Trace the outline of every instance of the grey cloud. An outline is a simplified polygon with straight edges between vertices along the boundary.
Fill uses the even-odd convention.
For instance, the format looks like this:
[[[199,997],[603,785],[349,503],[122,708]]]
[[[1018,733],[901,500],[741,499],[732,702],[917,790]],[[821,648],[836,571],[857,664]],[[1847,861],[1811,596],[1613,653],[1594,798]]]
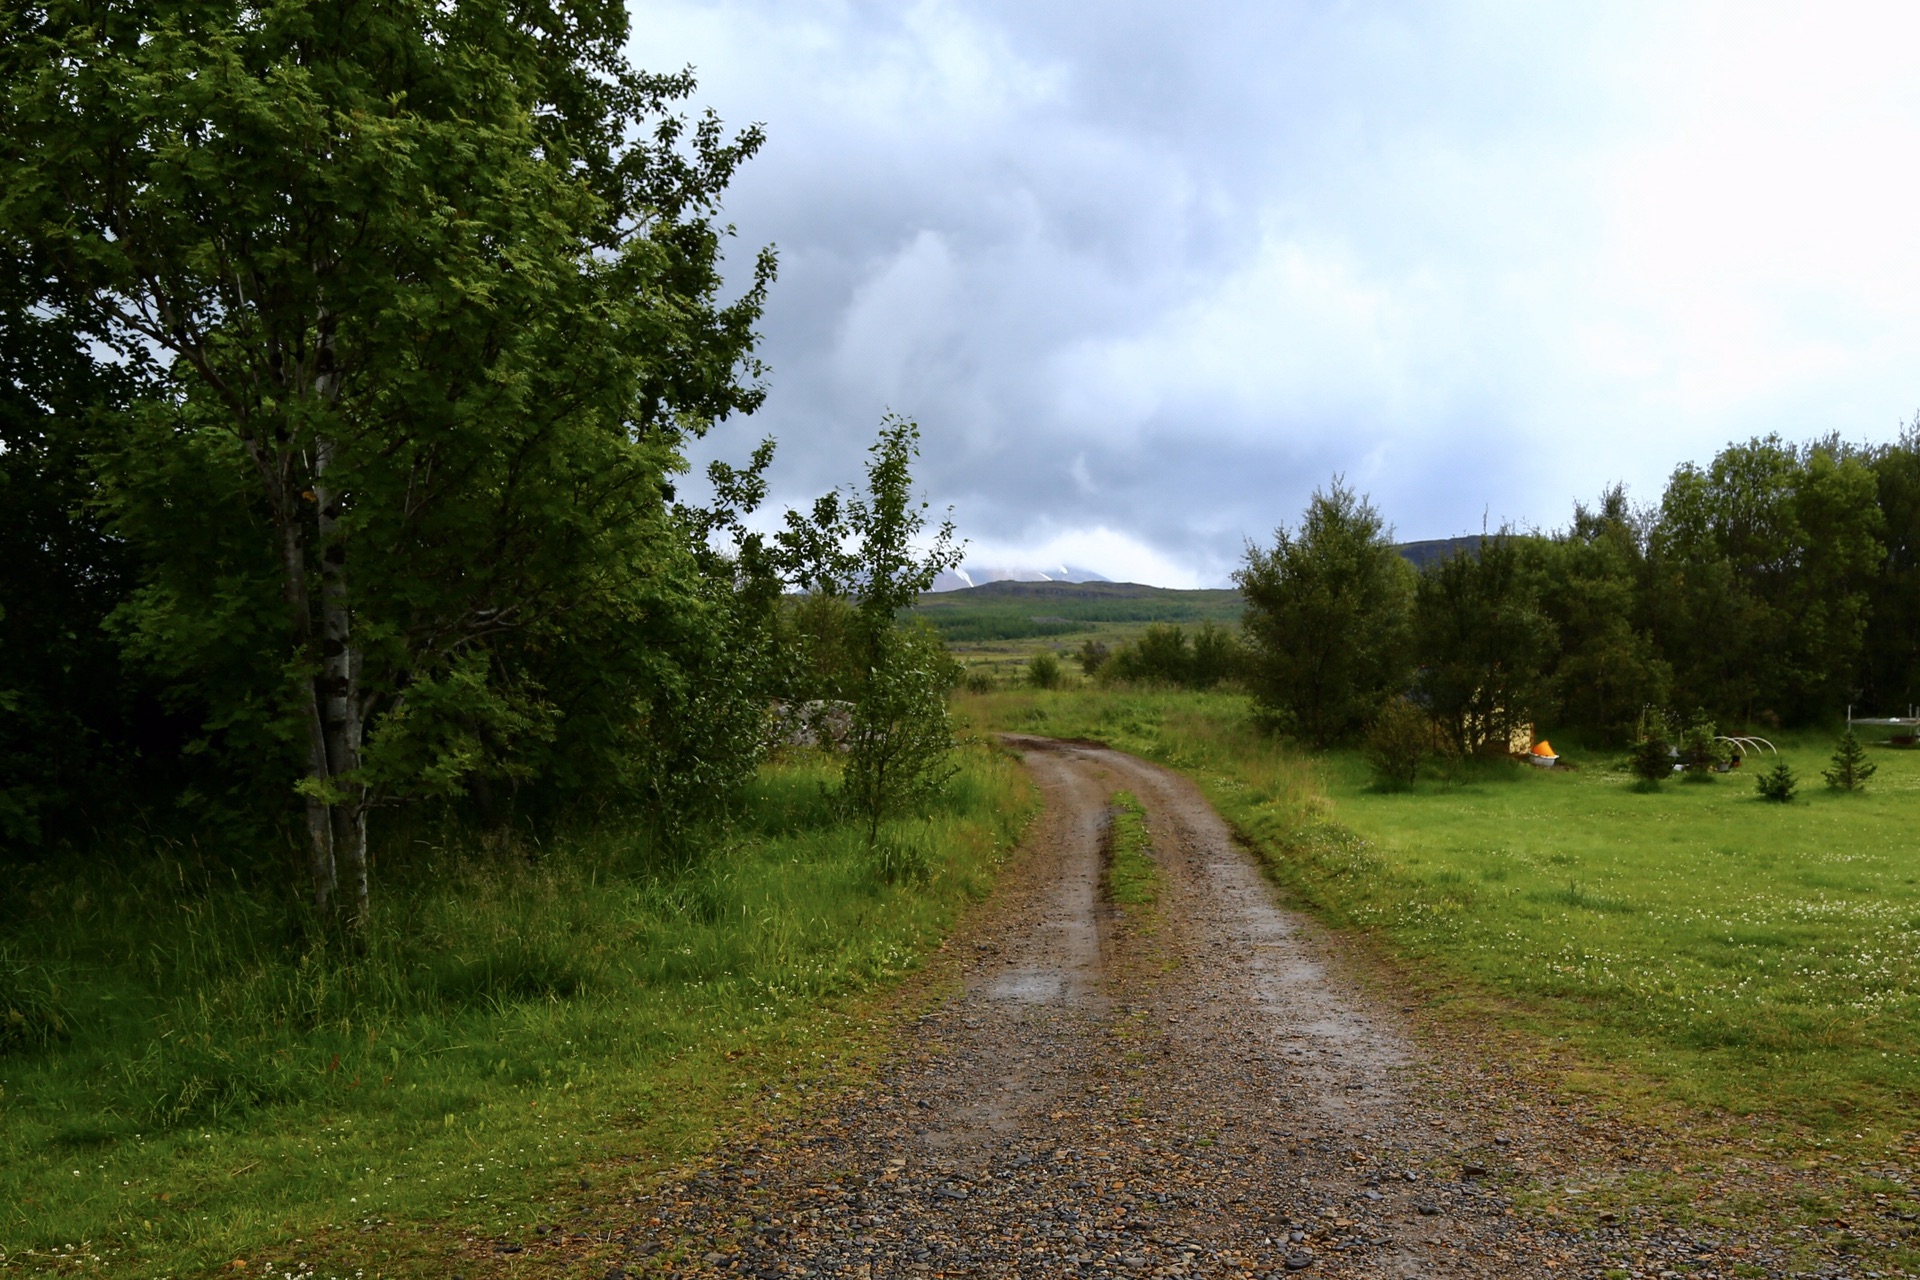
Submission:
[[[1755,429],[1885,431],[1916,395],[1895,354],[1920,337],[1920,312],[1888,302],[1861,320],[1857,279],[1823,280],[1827,319],[1795,310],[1790,324],[1739,326],[1756,305],[1809,293],[1804,282],[1714,260],[1712,230],[1679,232],[1645,213],[1685,188],[1687,147],[1709,148],[1741,122],[1691,90],[1690,50],[1710,50],[1743,11],[1707,6],[1678,24],[1661,7],[1609,6],[1578,14],[1531,5],[1257,4],[792,4],[636,3],[636,59],[649,66],[697,64],[705,102],[735,123],[764,119],[771,141],[728,196],[744,262],[758,243],[777,242],[783,266],[763,327],[773,391],[762,415],[715,431],[705,450],[739,457],[762,432],[780,437],[776,496],[794,502],[853,476],[885,408],[916,416],[927,430],[923,482],[968,534],[1001,554],[1053,559],[1075,531],[1104,531],[1102,574],[1220,581],[1248,535],[1263,538],[1336,470],[1368,489],[1405,536],[1441,536],[1505,518],[1546,525],[1614,477],[1650,491],[1676,462]],[[1920,286],[1920,259],[1908,252],[1893,267]]]

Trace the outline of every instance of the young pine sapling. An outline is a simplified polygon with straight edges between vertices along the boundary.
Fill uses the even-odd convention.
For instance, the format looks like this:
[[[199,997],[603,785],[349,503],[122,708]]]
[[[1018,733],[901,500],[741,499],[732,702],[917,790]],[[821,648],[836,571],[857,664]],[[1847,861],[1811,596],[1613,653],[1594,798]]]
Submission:
[[[1821,772],[1828,788],[1848,792],[1860,792],[1878,769],[1876,765],[1867,760],[1865,747],[1850,727],[1839,741],[1832,755],[1830,766]]]

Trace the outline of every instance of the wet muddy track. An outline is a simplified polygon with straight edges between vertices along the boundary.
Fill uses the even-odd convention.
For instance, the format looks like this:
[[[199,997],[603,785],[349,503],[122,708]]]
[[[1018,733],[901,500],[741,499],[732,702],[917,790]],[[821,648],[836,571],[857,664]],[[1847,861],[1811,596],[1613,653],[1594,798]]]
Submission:
[[[1425,1058],[1400,1023],[1400,1011],[1352,979],[1322,929],[1284,906],[1194,786],[1174,773],[1099,746],[1013,736],[1047,803],[993,898],[956,940],[960,991],[907,1027],[897,1054],[873,1081],[755,1145],[721,1151],[698,1172],[630,1201],[593,1235],[621,1250],[592,1275],[705,1272],[766,1276],[1326,1275],[1343,1276],[1736,1274],[1776,1273],[1765,1254],[1656,1223],[1559,1225],[1513,1212],[1507,1190],[1565,1169],[1595,1134],[1554,1118],[1516,1144],[1489,1129],[1470,1080]],[[1101,887],[1112,796],[1125,788],[1143,804],[1160,874],[1159,905],[1145,923],[1106,902]]]

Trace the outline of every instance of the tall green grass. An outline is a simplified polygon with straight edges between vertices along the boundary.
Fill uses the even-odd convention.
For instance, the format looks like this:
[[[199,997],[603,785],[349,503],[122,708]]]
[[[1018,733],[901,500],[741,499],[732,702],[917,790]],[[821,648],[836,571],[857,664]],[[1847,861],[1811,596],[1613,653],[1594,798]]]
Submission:
[[[1024,780],[1007,760],[974,748],[934,817],[889,834],[928,853],[923,876],[880,876],[859,834],[837,820],[826,790],[833,767],[801,759],[764,770],[737,827],[697,855],[666,859],[641,836],[613,831],[540,845],[449,839],[413,852],[404,873],[386,880],[364,955],[343,957],[310,942],[279,894],[200,870],[180,852],[41,874],[9,891],[0,942],[0,1011],[12,1027],[0,1064],[0,1252],[18,1270],[85,1256],[116,1274],[204,1268],[324,1236],[348,1254],[414,1237],[361,1226],[432,1223],[510,1233],[599,1167],[644,1168],[707,1143],[750,1091],[839,1051],[847,1002],[908,972],[966,902],[983,894],[1032,803]]]
[[[1107,865],[1107,886],[1110,897],[1124,908],[1136,909],[1137,914],[1149,915],[1158,898],[1159,878],[1150,835],[1144,819],[1144,812],[1137,798],[1123,789],[1114,793],[1110,799],[1109,813],[1111,824]]]
[[[1748,767],[1705,784],[1669,783],[1648,794],[1608,755],[1571,756],[1578,769],[1552,772],[1504,762],[1470,765],[1401,793],[1377,790],[1365,762],[1351,752],[1309,757],[1252,730],[1245,700],[1229,695],[1029,692],[963,700],[976,723],[1061,736],[1096,738],[1185,770],[1264,855],[1275,878],[1334,924],[1369,930],[1436,992],[1497,997],[1500,1014],[1546,1036],[1569,1041],[1605,1070],[1594,1083],[1771,1119],[1865,1155],[1920,1128],[1920,806],[1920,752],[1876,750],[1880,771],[1863,795],[1807,786],[1791,806],[1758,801]],[[1834,741],[1814,733],[1777,739],[1797,775],[1816,780]]]

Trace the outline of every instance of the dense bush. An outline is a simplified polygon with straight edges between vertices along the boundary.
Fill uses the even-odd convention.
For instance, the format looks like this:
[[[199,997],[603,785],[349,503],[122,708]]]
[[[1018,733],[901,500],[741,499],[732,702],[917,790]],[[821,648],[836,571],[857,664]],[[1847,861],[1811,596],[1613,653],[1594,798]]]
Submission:
[[[1199,689],[1210,689],[1241,676],[1245,666],[1243,650],[1234,633],[1209,621],[1203,621],[1193,634],[1186,685]]]
[[[1717,725],[1703,712],[1697,712],[1682,731],[1677,745],[1678,757],[1685,778],[1690,781],[1706,781],[1725,769],[1732,757],[1732,746],[1719,739]]]
[[[1435,724],[1426,711],[1404,696],[1397,696],[1384,703],[1368,733],[1365,744],[1365,755],[1379,785],[1389,789],[1404,789],[1415,784],[1421,766],[1441,745]]]
[[[1232,633],[1206,620],[1191,634],[1177,624],[1150,624],[1137,640],[1117,646],[1094,667],[1104,681],[1208,689],[1234,677],[1241,668],[1241,650]]]
[[[44,313],[34,264],[0,250],[0,848],[26,853],[84,839],[98,826],[129,820],[138,806],[171,803],[191,782],[203,799],[194,816],[210,827],[220,827],[205,801],[218,798],[223,778],[182,751],[197,726],[163,707],[159,679],[127,661],[108,624],[139,581],[139,558],[108,526],[92,467],[94,454],[113,436],[113,419],[142,388],[133,371],[97,361],[73,321]]]

